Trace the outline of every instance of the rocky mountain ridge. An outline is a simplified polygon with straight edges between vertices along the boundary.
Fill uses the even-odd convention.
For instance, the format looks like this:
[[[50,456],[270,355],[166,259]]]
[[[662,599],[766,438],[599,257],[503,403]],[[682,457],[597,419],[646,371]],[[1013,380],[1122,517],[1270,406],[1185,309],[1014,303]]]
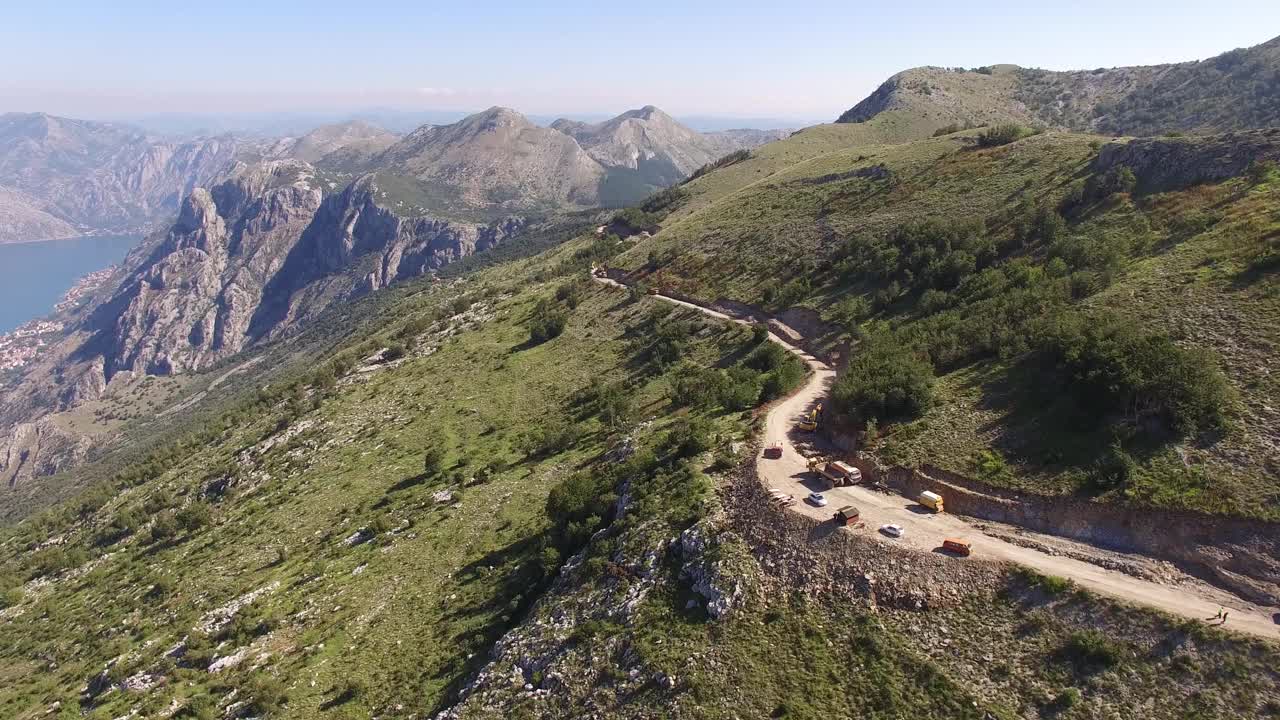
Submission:
[[[699,168],[736,150],[745,149],[785,136],[785,131],[764,131],[765,135],[756,135],[741,131],[726,131],[715,133],[699,133],[683,125],[661,110],[651,105],[623,113],[605,122],[591,124],[563,119],[556,120],[550,127],[574,138],[593,159],[609,169],[638,171],[649,185],[662,186],[674,184],[687,177]]]
[[[677,183],[700,167],[734,151],[754,147],[785,135],[785,131],[744,130],[699,134],[651,105],[596,124],[560,119],[543,128],[510,108],[494,107],[453,124],[422,127],[364,163],[361,169],[393,177],[407,206],[444,215],[489,220],[504,214],[632,204],[658,189]]]
[[[363,121],[355,121],[320,126],[301,136],[282,139],[263,154],[269,159],[297,159],[324,167],[339,170],[355,167],[394,144],[402,136]]]

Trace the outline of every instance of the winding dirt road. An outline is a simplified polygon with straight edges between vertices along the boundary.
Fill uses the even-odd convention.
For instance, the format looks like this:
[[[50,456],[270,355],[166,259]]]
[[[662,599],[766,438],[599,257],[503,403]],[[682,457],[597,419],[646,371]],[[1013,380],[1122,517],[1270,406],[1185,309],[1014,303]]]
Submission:
[[[897,543],[925,552],[937,552],[944,538],[961,538],[971,542],[974,557],[1016,563],[1047,575],[1067,578],[1096,593],[1192,619],[1210,622],[1222,607],[1230,613],[1226,629],[1280,640],[1280,609],[1253,605],[1234,595],[1186,575],[1171,583],[1155,582],[1073,558],[1019,545],[984,533],[979,524],[949,513],[936,514],[897,494],[885,494],[857,486],[828,489],[827,484],[807,471],[807,457],[797,449],[797,441],[811,440],[808,433],[799,433],[794,429],[802,416],[828,394],[837,374],[833,368],[772,332],[769,338],[806,362],[812,374],[803,387],[770,409],[766,417],[764,446],[782,445],[781,459],[756,458],[758,476],[770,488],[796,498],[791,510],[829,522],[835,509],[848,504],[859,508],[865,527],[844,530],[864,535],[870,542]],[[749,321],[660,294],[653,297],[726,321],[745,324]],[[1048,548],[1065,543],[1063,539],[1016,529],[1020,535]],[[1073,549],[1095,552],[1099,558],[1113,557],[1117,554],[1072,541]],[[887,523],[903,527],[903,538],[891,538],[878,530]],[[827,507],[819,507],[806,500],[808,493],[817,490],[828,499]],[[593,274],[595,281],[625,290],[625,284]],[[955,563],[972,561],[956,558]]]

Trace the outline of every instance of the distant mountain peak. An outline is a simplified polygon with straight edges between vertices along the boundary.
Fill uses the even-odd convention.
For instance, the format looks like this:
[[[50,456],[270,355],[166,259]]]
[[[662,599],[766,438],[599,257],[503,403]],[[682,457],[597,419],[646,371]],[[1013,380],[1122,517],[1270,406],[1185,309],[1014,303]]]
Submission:
[[[651,119],[656,117],[669,119],[672,117],[654,105],[646,105],[641,108],[626,111],[614,119],[634,118],[646,119]]]
[[[459,124],[476,123],[480,122],[510,125],[534,125],[531,121],[521,113],[513,109],[500,106],[493,106],[486,110],[463,119]]]

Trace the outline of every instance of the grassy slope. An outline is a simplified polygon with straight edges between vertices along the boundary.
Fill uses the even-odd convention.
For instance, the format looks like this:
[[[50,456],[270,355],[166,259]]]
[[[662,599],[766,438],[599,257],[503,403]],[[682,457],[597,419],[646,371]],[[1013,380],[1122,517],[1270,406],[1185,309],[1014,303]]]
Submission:
[[[398,365],[352,376],[295,415],[283,401],[233,418],[221,436],[142,485],[126,489],[100,509],[66,526],[23,525],[3,543],[6,571],[25,574],[51,551],[45,540],[69,551],[84,547],[89,558],[62,574],[44,574],[23,586],[25,598],[0,616],[0,715],[39,718],[57,701],[68,716],[79,716],[78,693],[106,665],[117,680],[146,670],[164,681],[153,691],[110,691],[83,708],[92,718],[114,718],[136,709],[145,717],[205,695],[220,703],[284,694],[273,716],[350,718],[431,713],[487,658],[488,648],[538,597],[542,506],[551,487],[573,469],[594,467],[615,437],[596,417],[578,418],[581,435],[563,451],[544,458],[526,458],[520,436],[569,411],[571,394],[595,380],[627,381],[635,417],[656,422],[633,427],[643,443],[660,434],[676,415],[662,397],[666,380],[641,368],[628,329],[641,326],[656,303],[602,288],[588,288],[562,336],[529,348],[526,321],[532,306],[559,285],[554,269],[585,243],[573,243],[539,257],[495,267],[448,286],[405,288],[386,317],[353,334],[347,344],[379,345],[405,322],[447,306],[446,320],[426,330],[414,355]],[[1089,682],[1056,675],[1012,685],[998,695],[970,690],[975,668],[920,648],[914,615],[881,623],[856,609],[779,596],[761,598],[723,624],[684,610],[689,585],[669,563],[630,627],[584,632],[577,655],[601,672],[592,656],[617,658],[587,698],[567,698],[566,713],[577,715],[613,705],[620,716],[729,718],[734,716],[829,717],[835,712],[881,717],[1011,716],[1016,707],[1038,707],[1059,688],[1079,684],[1096,707],[1155,696],[1162,680],[1158,660],[1136,659]],[[213,524],[167,543],[151,542],[146,525],[108,548],[92,549],[89,541],[124,511],[199,503],[200,487],[229,473],[240,481],[229,495],[211,505]],[[596,561],[645,550],[679,532],[686,494],[681,488],[637,486],[629,520],[587,552]],[[215,673],[162,657],[216,608],[263,587],[274,588],[236,616],[224,645],[190,652],[223,657],[250,648],[241,663]],[[684,357],[703,366],[724,365],[741,359],[745,332],[689,314],[696,331]],[[649,666],[683,678],[675,697],[648,685],[636,695],[612,697],[617,668],[637,654]],[[994,624],[988,611],[953,618],[957,641],[984,645],[993,629],[1013,634],[1019,610],[1011,604]],[[1068,630],[1054,625],[1023,649],[1012,671],[1022,678],[1057,650]],[[749,433],[750,414],[707,412],[723,444]],[[1257,706],[1256,672],[1246,681],[1232,675],[1222,682],[1232,709]],[[425,450],[444,445],[444,475],[415,484]],[[1252,673],[1249,649],[1229,644],[1211,651]],[[342,541],[364,526],[380,530],[374,540],[349,547]],[[474,485],[463,479],[490,463],[500,468],[491,481]],[[570,601],[550,595],[539,612],[555,615]],[[431,494],[452,487],[456,504],[437,504]],[[976,615],[987,624],[967,636]],[[598,575],[580,588],[590,593]]]
[[[572,470],[593,466],[617,435],[592,417],[575,419],[576,439],[563,451],[544,458],[525,456],[523,436],[569,414],[570,396],[594,382],[626,381],[632,410],[640,416],[660,415],[652,433],[666,426],[665,378],[638,365],[627,329],[643,322],[656,301],[629,302],[618,292],[589,287],[562,336],[530,347],[526,322],[536,300],[552,293],[560,281],[537,283],[581,245],[574,244],[425,292],[404,292],[391,325],[373,325],[374,336],[445,306],[461,311],[453,299],[464,293],[475,305],[426,331],[414,356],[393,367],[354,375],[323,395],[318,407],[293,414],[282,403],[233,418],[219,438],[141,486],[125,490],[99,510],[66,526],[29,521],[4,542],[8,561],[0,575],[38,578],[21,586],[24,600],[3,614],[0,665],[0,715],[17,718],[38,717],[54,701],[73,707],[78,689],[110,662],[118,678],[149,670],[169,680],[167,686],[149,693],[108,693],[94,707],[94,716],[115,717],[140,706],[146,715],[206,691],[218,698],[270,675],[288,691],[288,716],[363,717],[373,708],[400,705],[430,712],[486,655],[488,646],[538,597],[545,499],[550,488]],[[243,616],[269,618],[271,632],[247,643],[253,648],[244,664],[215,674],[174,666],[162,654],[191,632],[203,614],[249,592],[274,586]],[[748,333],[688,314],[698,333],[684,357],[706,366],[737,357]],[[211,506],[214,525],[167,542],[151,542],[146,522],[167,506],[179,509],[193,503]],[[93,540],[112,519],[141,512],[141,525],[123,541],[96,548]],[[51,534],[63,552],[86,552],[66,573],[41,573],[32,567],[60,551],[41,544]],[[447,448],[442,475],[418,483],[424,451],[442,444]],[[201,487],[228,474],[238,480],[229,496],[211,504],[200,499]],[[214,654],[225,657],[254,636],[254,621]],[[367,526],[381,529],[375,540],[348,548],[342,540]],[[477,485],[466,479],[486,465],[498,468],[492,480]],[[739,415],[719,419],[725,431],[743,432]],[[456,503],[438,504],[431,494],[449,487]]]
[[[1025,198],[1053,206],[1085,175],[1098,143],[1092,136],[1050,133],[989,150],[973,150],[969,132],[906,144],[859,147],[804,155],[781,148],[799,137],[766,146],[770,157],[795,160],[773,165],[755,181],[746,162],[731,176],[715,172],[688,185],[696,200],[666,222],[661,232],[614,262],[638,270],[656,258],[660,266],[647,280],[708,298],[725,297],[758,304],[792,279],[807,278],[812,285],[787,296],[790,302],[813,307],[834,320],[836,303],[853,296],[871,298],[878,287],[852,272],[842,277],[831,269],[838,246],[852,236],[881,237],[908,220],[986,220],[986,234],[1000,241],[1011,238],[1013,209]],[[1140,502],[1253,515],[1272,515],[1280,500],[1280,452],[1274,434],[1276,411],[1265,399],[1275,396],[1275,382],[1268,373],[1280,341],[1280,301],[1273,276],[1247,272],[1248,261],[1275,235],[1280,219],[1273,213],[1280,182],[1251,187],[1242,179],[1221,184],[1099,204],[1073,222],[1069,234],[1133,249],[1126,254],[1123,271],[1110,287],[1084,301],[1084,306],[1104,306],[1178,338],[1183,344],[1209,347],[1219,354],[1242,403],[1238,429],[1220,442],[1181,451],[1169,447],[1144,460],[1147,471],[1127,493]],[[947,369],[938,383],[944,402],[924,418],[897,431],[887,447],[889,458],[911,463],[929,461],[965,472],[976,450],[990,445],[1009,455],[1020,472],[992,480],[1044,492],[1072,491],[1082,482],[1078,467],[1110,442],[1106,434],[1066,429],[1052,412],[1027,411],[1027,395],[1008,386],[1017,361],[990,358],[975,365]],[[931,315],[907,297],[872,317],[909,327]],[[1014,254],[1042,265],[1046,248],[1033,246]],[[893,174],[890,182],[866,173],[881,163]]]
[[[1275,78],[1280,62],[1280,37],[1255,47],[1233,50],[1205,60],[1162,65],[1107,68],[1060,72],[1004,64],[973,70],[933,67],[912,68],[896,75],[872,95],[842,115],[839,122],[867,121],[884,111],[906,112],[943,123],[972,123],[978,125],[1012,122],[1104,134],[1144,136],[1173,132],[1206,134],[1263,127],[1273,124],[1277,113]]]

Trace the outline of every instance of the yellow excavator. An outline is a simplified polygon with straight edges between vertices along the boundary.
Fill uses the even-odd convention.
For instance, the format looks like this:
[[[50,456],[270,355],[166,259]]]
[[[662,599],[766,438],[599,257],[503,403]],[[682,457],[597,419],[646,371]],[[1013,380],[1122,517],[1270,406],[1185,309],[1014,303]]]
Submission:
[[[819,405],[804,416],[797,426],[800,431],[813,432],[817,430],[819,418],[823,407]]]

